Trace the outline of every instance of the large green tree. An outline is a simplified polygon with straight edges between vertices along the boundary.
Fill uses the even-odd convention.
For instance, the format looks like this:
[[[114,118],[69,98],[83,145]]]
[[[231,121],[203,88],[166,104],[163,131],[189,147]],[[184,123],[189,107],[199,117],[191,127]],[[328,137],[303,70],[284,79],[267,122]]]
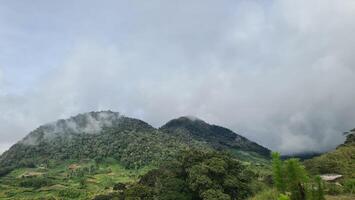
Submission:
[[[273,180],[276,187],[280,192],[284,193],[286,189],[285,178],[283,170],[282,161],[278,152],[273,152],[272,155],[272,162],[273,176]]]
[[[285,161],[281,161],[279,153],[272,153],[273,178],[274,184],[277,189],[284,196],[280,196],[280,198],[284,198],[285,194],[289,194],[289,198],[292,200],[323,200],[324,198],[323,190],[323,186],[320,178],[316,178],[315,182],[311,183],[308,181],[310,180],[308,176],[304,166],[300,163],[298,159],[292,158]]]
[[[144,175],[137,184],[123,192],[123,199],[136,198],[146,199],[173,200],[233,200],[246,199],[251,193],[250,182],[254,175],[249,171],[238,161],[225,154],[212,151],[203,151],[189,150],[182,153],[177,160],[169,162],[157,169],[151,171]]]

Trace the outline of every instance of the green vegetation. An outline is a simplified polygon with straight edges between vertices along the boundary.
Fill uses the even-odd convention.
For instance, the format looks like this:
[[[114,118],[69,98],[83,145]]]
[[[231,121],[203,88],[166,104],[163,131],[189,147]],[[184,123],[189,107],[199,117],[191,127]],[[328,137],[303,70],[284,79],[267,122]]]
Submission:
[[[249,200],[309,200],[348,199],[354,199],[353,192],[355,187],[353,179],[341,179],[341,184],[338,182],[323,182],[320,176],[315,176],[310,174],[299,160],[292,158],[282,161],[279,153],[272,153],[272,170],[273,184],[262,191]],[[354,173],[354,169],[348,169],[347,173]],[[347,148],[350,143],[347,143]],[[343,148],[346,145],[342,145]],[[328,156],[326,154],[322,156]],[[308,165],[309,161],[307,161]]]
[[[99,194],[106,194],[112,191],[112,187],[117,183],[131,184],[138,181],[140,176],[154,168],[149,166],[137,170],[133,169],[127,169],[117,162],[112,162],[103,161],[103,163],[97,164],[94,161],[77,163],[69,162],[51,166],[50,168],[39,167],[33,168],[20,168],[13,171],[0,179],[0,199],[26,200],[39,199],[42,197],[46,199],[50,199],[50,197],[64,199],[90,199]],[[94,166],[98,167],[94,171],[90,171]]]
[[[286,187],[285,178],[283,175],[284,174],[283,169],[282,162],[280,158],[280,154],[275,152],[276,153],[272,153],[272,159],[273,163],[272,161],[273,171],[273,178],[275,185],[276,189],[282,193],[286,191]]]
[[[149,199],[172,200],[176,199],[183,200],[212,200],[219,199],[223,200],[240,199],[244,199],[252,194],[251,181],[256,176],[252,172],[246,169],[239,161],[232,159],[230,155],[211,151],[202,151],[191,150],[182,153],[177,160],[169,162],[157,169],[153,170],[142,176],[139,182],[119,192],[107,195],[106,199],[114,199],[114,197],[121,199]],[[103,199],[105,197],[99,196]]]
[[[292,158],[285,161],[281,161],[279,153],[272,153],[272,164],[273,180],[275,189],[271,190],[267,190],[259,194],[253,199],[258,200],[264,199],[287,200],[287,199],[294,200],[324,200],[323,184],[321,181],[320,177],[316,177],[313,181],[309,176],[304,166],[300,163],[298,159]]]
[[[130,200],[134,199],[141,200],[157,199],[164,200],[298,200],[354,199],[355,182],[354,149],[354,134],[350,132],[345,143],[333,151],[303,162],[293,158],[282,161],[278,153],[272,153],[272,163],[269,159],[269,150],[225,128],[208,124],[201,120],[182,117],[171,121],[158,130],[142,121],[121,116],[109,111],[83,114],[47,125],[41,126],[0,156],[0,198],[5,200],[60,199]],[[338,173],[345,176],[334,182],[323,182],[319,175],[324,173]]]
[[[327,174],[338,174],[342,175],[342,177],[333,182],[329,182],[324,185],[324,193],[330,195],[334,195],[338,196],[343,195],[343,198],[346,199],[346,194],[352,196],[353,198],[355,186],[355,137],[354,130],[348,133],[346,140],[343,144],[338,146],[335,150],[309,160],[304,161],[305,166],[310,173],[314,175]],[[334,198],[332,197],[326,197],[329,198]]]
[[[344,144],[341,145],[335,150],[309,160],[306,160],[304,163],[307,169],[313,174],[334,174],[334,173],[343,175],[347,179],[354,179],[355,177],[355,138],[354,134],[349,134]]]
[[[95,160],[99,162],[109,157],[118,161],[125,167],[131,169],[135,169],[143,167],[147,165],[156,165],[163,161],[172,160],[180,151],[194,147],[202,150],[214,148],[218,150],[235,152],[238,157],[243,157],[243,160],[253,159],[258,162],[264,162],[268,159],[264,154],[269,152],[269,150],[238,135],[227,129],[208,124],[200,120],[199,121],[185,120],[177,124],[172,121],[168,123],[159,130],[140,120],[125,117],[113,112],[108,111],[106,112],[95,112],[79,115],[66,120],[60,120],[55,123],[45,125],[38,128],[12,147],[0,157],[0,176],[4,175],[19,167],[32,167],[40,165],[49,165],[48,161],[55,162],[60,162],[70,160]],[[208,133],[205,140],[196,139],[205,133]]]
[[[253,154],[253,153],[258,155],[258,157],[269,158],[270,154],[270,150],[237,134],[230,130],[226,128],[214,125],[211,125],[197,118],[191,119],[191,117],[180,117],[180,118],[172,120],[159,129],[172,135],[176,135],[180,136],[183,135],[184,137],[188,136],[192,139],[209,144],[212,147],[217,150],[230,150],[234,152],[247,152]],[[247,157],[253,157],[252,155]]]

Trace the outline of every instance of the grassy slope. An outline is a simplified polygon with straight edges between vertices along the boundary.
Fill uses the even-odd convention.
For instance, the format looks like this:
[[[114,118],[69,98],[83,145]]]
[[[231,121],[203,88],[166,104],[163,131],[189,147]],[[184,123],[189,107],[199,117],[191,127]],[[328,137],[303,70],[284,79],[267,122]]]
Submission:
[[[62,194],[66,192],[80,194],[80,196],[71,199],[89,199],[98,194],[111,192],[114,183],[128,183],[137,181],[138,177],[153,168],[151,167],[145,167],[139,170],[130,170],[126,169],[117,163],[103,164],[100,165],[95,175],[86,175],[82,178],[74,177],[68,178],[67,176],[70,172],[68,167],[71,163],[68,162],[50,169],[30,168],[23,168],[15,170],[8,175],[0,179],[0,199],[9,200],[22,200],[38,199],[42,198],[47,199],[65,199]],[[27,178],[21,178],[21,175],[28,173],[41,173],[48,179],[52,180],[52,184],[38,189],[21,187],[19,183]],[[80,163],[79,165],[82,167],[93,163]],[[84,187],[80,186],[83,179],[85,183]]]

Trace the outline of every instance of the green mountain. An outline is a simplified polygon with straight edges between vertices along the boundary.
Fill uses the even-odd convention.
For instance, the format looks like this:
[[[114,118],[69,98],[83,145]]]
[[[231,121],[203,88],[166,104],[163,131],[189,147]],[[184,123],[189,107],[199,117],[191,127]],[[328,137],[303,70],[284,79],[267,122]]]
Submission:
[[[32,132],[0,156],[0,174],[5,174],[16,168],[23,167],[31,167],[43,164],[47,166],[49,162],[56,163],[69,160],[94,160],[99,161],[109,158],[116,160],[122,165],[129,169],[139,168],[147,165],[160,163],[162,161],[171,159],[180,151],[190,148],[203,149],[213,149],[233,151],[243,159],[258,157],[266,158],[271,151],[225,128],[208,124],[201,120],[192,120],[186,117],[182,117],[169,122],[159,129],[155,128],[143,121],[123,116],[118,113],[109,111],[93,112],[78,115],[65,120],[61,120],[41,126]]]
[[[328,152],[322,155],[309,160],[304,161],[305,165],[310,172],[314,174],[335,174],[333,173],[344,175],[345,178],[355,178],[355,129],[354,129],[347,133],[346,132],[347,136],[345,142],[337,147],[335,150]]]
[[[114,190],[126,188],[124,194],[128,197],[140,197],[150,193],[154,196],[159,198],[163,194],[172,199],[177,194],[194,199],[199,199],[203,196],[221,196],[225,197],[239,195],[246,196],[251,194],[249,180],[251,176],[246,174],[245,166],[236,160],[262,163],[267,162],[269,150],[225,128],[208,124],[200,120],[194,120],[184,117],[172,120],[159,129],[155,128],[143,121],[123,116],[118,113],[109,111],[80,114],[70,118],[43,125],[33,131],[0,156],[0,199],[12,200],[29,199],[100,199],[114,199],[109,196]],[[213,190],[209,190],[192,186],[206,183],[199,183],[200,177],[204,177],[203,181],[209,181]],[[233,192],[243,186],[238,194]],[[219,184],[223,184],[223,188],[219,188]],[[190,176],[199,174],[195,177]]]
[[[165,134],[146,123],[140,120],[130,118],[123,116],[118,113],[107,111],[109,112],[93,112],[84,114],[80,114],[74,117],[41,126],[32,132],[27,136],[12,147],[0,157],[0,166],[4,169],[11,169],[19,167],[29,167],[52,162],[59,162],[69,160],[78,160],[91,159],[100,161],[106,158],[112,158],[118,161],[126,168],[137,168],[163,159],[167,159],[175,154],[178,150],[183,149],[189,146],[178,138]]]
[[[172,120],[160,128],[161,131],[169,133],[171,135],[180,136],[182,135],[189,138],[191,140],[196,140],[205,143],[210,144],[208,145],[217,150],[228,150],[245,152],[249,152],[264,156],[266,158],[270,156],[270,150],[256,143],[251,141],[244,137],[226,128],[220,126],[214,125],[209,124],[197,118],[193,117],[180,117]]]

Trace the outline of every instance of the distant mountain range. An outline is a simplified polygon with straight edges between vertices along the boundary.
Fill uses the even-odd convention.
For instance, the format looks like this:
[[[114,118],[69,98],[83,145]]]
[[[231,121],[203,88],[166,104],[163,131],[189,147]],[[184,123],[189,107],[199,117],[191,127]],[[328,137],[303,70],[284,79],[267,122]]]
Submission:
[[[309,159],[322,155],[322,153],[312,152],[303,152],[305,153],[290,154],[286,155],[282,155],[281,158],[282,160],[286,160],[292,158],[297,158],[301,160],[301,161]]]
[[[6,173],[18,167],[34,166],[51,162],[59,162],[65,160],[81,160],[90,159],[101,160],[107,158],[112,158],[117,160],[124,166],[128,168],[138,168],[173,158],[178,152],[187,149],[212,149],[229,152],[242,160],[256,161],[267,160],[270,154],[270,150],[226,128],[209,124],[200,119],[189,117],[181,117],[170,121],[158,129],[153,127],[147,123],[138,119],[126,117],[116,112],[107,111],[80,114],[70,118],[43,125],[30,133],[23,139],[14,145],[0,156],[0,173]]]

